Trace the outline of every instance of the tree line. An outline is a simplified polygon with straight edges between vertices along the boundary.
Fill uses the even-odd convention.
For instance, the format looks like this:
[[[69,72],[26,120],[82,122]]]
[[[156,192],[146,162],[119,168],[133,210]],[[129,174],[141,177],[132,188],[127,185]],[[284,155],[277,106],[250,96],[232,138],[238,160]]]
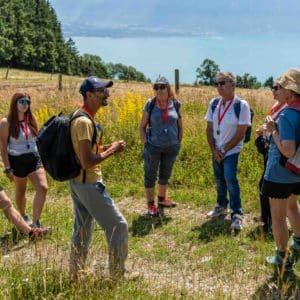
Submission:
[[[197,68],[196,72],[197,74],[195,84],[210,85],[214,85],[215,81],[215,77],[218,72],[220,72],[220,69],[218,64],[214,61],[210,59],[206,58],[202,63],[200,67]],[[236,86],[242,88],[250,88],[257,89],[261,87],[272,87],[274,83],[274,79],[272,75],[263,83],[259,82],[256,77],[249,74],[250,73],[246,73],[243,75],[237,75],[236,78]]]
[[[0,0],[0,67],[11,67],[30,70],[57,73],[57,72],[69,75],[82,75],[84,76],[92,74],[104,78],[109,78],[125,80],[133,80],[145,82],[150,80],[146,78],[144,74],[133,67],[121,64],[105,63],[99,56],[87,54],[80,55],[74,42],[72,39],[65,40],[63,36],[60,23],[53,8],[48,0]]]

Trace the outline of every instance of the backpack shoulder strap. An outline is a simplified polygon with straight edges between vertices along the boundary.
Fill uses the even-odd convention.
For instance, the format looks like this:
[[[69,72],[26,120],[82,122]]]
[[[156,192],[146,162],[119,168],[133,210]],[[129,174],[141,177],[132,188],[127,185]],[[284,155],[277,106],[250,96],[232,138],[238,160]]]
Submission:
[[[221,98],[220,97],[216,97],[218,98],[213,99],[213,101],[211,105],[212,114],[213,114]]]
[[[149,114],[148,120],[148,124],[150,128],[151,126],[151,114],[153,110],[156,103],[156,97],[153,97],[150,102],[149,107],[148,116]]]
[[[94,130],[93,132],[92,141],[92,145],[96,144],[97,136],[97,130],[96,125],[94,121],[89,115],[89,114],[83,111],[79,110],[78,110],[71,113],[70,118],[70,126],[72,122],[73,121],[78,118],[83,116],[87,118],[92,122]]]
[[[156,97],[153,97],[150,102],[149,107],[149,112],[148,110],[149,118],[153,110],[156,103]]]
[[[177,114],[178,114],[178,117],[181,118],[181,115],[179,109],[180,111],[180,102],[178,100],[174,99],[173,100],[173,104]]]
[[[89,114],[83,111],[79,110],[75,111],[76,112],[71,113],[70,118],[70,131],[71,129],[71,124],[75,119],[83,116],[87,118],[92,122],[94,130],[93,131],[92,142],[92,146],[96,144],[97,140],[97,130],[96,125],[94,121],[89,115]],[[85,183],[86,181],[86,171],[85,169],[81,169],[83,170],[82,181],[82,183]],[[97,146],[96,153],[97,154],[98,152],[98,148]]]
[[[234,111],[237,118],[238,120],[240,115],[241,109],[241,98],[237,97],[236,99],[238,100],[234,103]],[[254,111],[252,110],[250,106],[249,107],[250,111],[251,125],[253,120],[254,115]]]
[[[241,108],[241,99],[238,97],[236,97],[236,101],[237,100],[234,104],[234,111],[237,118],[238,119],[239,119]]]

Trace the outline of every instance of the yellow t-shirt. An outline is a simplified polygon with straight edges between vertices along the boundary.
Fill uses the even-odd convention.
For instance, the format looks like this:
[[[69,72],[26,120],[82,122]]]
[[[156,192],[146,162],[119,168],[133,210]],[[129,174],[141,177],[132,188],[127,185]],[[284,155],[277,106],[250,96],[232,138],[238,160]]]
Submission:
[[[71,124],[71,137],[74,150],[79,159],[79,142],[85,140],[89,140],[92,144],[92,139],[94,130],[94,126],[91,120],[86,117],[82,116],[75,119]],[[86,178],[85,182],[90,183],[102,180],[102,175],[101,171],[100,164],[97,164],[90,168],[86,169]],[[81,183],[83,179],[83,170],[81,170],[80,175],[73,179]],[[96,154],[99,141],[98,133],[97,136],[97,143],[93,146],[92,151]]]

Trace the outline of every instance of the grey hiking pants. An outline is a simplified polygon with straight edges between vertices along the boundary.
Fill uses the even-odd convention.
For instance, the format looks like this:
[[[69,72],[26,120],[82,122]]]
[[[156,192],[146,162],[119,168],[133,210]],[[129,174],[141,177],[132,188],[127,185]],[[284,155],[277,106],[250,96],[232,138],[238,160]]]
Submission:
[[[105,233],[108,244],[109,262],[109,270],[112,277],[121,276],[125,270],[125,262],[128,252],[128,226],[126,220],[117,208],[107,192],[104,185],[100,182],[90,183],[82,183],[71,180],[70,183],[71,196],[73,200],[74,211],[75,217],[72,237],[71,241],[70,272],[71,276],[76,276],[79,270],[83,269],[87,255],[89,246],[92,236],[94,220],[101,226]]]

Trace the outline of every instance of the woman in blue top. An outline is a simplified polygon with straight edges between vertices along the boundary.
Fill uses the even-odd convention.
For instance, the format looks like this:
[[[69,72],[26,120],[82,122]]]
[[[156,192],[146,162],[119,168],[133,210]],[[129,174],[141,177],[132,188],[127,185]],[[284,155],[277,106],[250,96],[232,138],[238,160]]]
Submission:
[[[270,134],[267,134],[266,129],[266,125],[265,123],[256,130],[256,133],[258,136],[255,141],[255,144],[259,153],[263,154],[264,168],[263,173],[261,178],[259,182],[260,198],[261,210],[261,215],[258,219],[263,222],[263,229],[265,233],[271,232],[271,224],[272,224],[270,207],[269,202],[269,198],[264,196],[261,192],[261,188],[263,183],[265,169],[267,164],[268,154],[270,139]],[[285,98],[281,95],[280,91],[280,86],[276,80],[274,85],[271,89],[273,94],[274,100],[277,100],[277,103],[275,103],[268,114],[268,116],[271,116],[273,120],[274,120],[276,124],[281,113],[286,107]]]
[[[167,191],[168,181],[170,177],[174,163],[178,154],[183,133],[182,126],[181,111],[181,103],[176,99],[168,81],[165,77],[159,76],[153,86],[155,97],[148,100],[144,107],[142,118],[140,125],[140,133],[142,142],[144,145],[143,157],[144,161],[144,183],[148,208],[148,215],[153,216],[160,215],[155,204],[154,193],[154,189],[158,171],[159,169],[158,180],[158,205],[162,207],[175,207],[177,204],[167,197]]]
[[[300,105],[300,70],[295,69],[291,69],[279,78],[278,83],[279,90],[276,92],[281,94],[285,99],[288,107],[280,114],[277,125],[271,117],[267,117],[267,130],[272,136],[269,149],[267,165],[262,188],[262,192],[265,196],[269,197],[272,217],[272,229],[277,248],[275,255],[267,258],[267,261],[275,266],[277,271],[283,272],[286,271],[291,271],[294,261],[293,257],[289,256],[288,245],[288,229],[286,221],[287,216],[293,229],[294,235],[292,240],[291,249],[293,253],[298,255],[300,252],[300,209],[298,204],[296,195],[300,195],[300,176],[285,168],[282,163],[282,157],[290,158],[295,156],[296,150],[300,143],[300,111],[297,110],[297,105]]]

